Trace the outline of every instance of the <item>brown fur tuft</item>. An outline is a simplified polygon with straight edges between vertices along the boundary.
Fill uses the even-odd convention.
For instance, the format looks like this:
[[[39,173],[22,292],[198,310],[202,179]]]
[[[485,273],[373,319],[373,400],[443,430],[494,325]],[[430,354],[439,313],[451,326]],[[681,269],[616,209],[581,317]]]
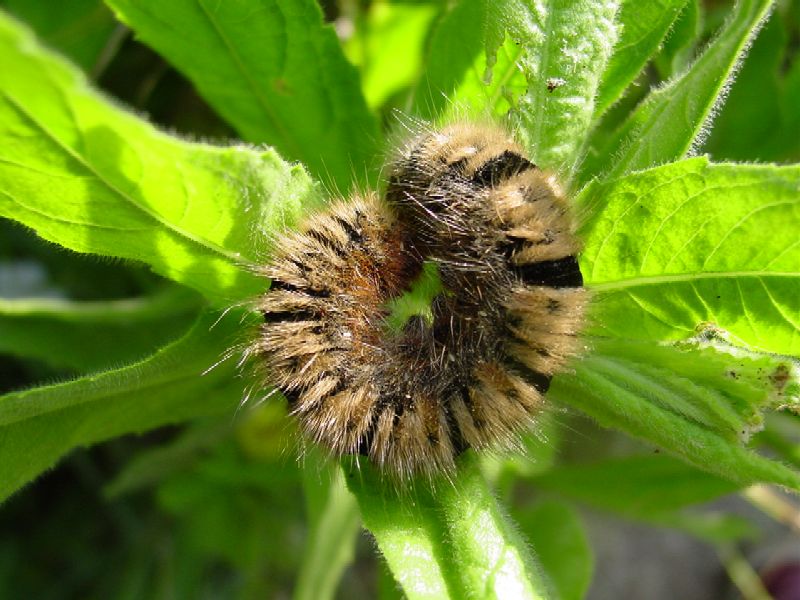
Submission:
[[[420,473],[430,477],[453,469],[455,457],[466,448],[512,447],[542,408],[550,379],[578,352],[586,296],[576,258],[579,249],[567,202],[554,177],[531,164],[513,141],[497,128],[460,124],[421,134],[409,142],[393,162],[384,204],[373,194],[334,204],[328,211],[310,218],[303,230],[280,240],[274,258],[263,274],[273,280],[272,289],[257,303],[266,320],[250,353],[259,356],[271,383],[283,391],[307,436],[334,454],[365,454],[386,473],[403,482]],[[399,333],[390,333],[385,323],[388,301],[406,292],[426,261],[437,264],[444,290],[431,304],[432,319],[411,318]]]

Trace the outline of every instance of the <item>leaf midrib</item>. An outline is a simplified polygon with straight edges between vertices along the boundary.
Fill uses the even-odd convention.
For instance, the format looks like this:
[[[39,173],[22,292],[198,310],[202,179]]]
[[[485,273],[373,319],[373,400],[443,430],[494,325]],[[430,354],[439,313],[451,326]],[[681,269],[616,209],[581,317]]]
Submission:
[[[242,264],[252,264],[239,253],[229,251],[209,241],[196,236],[168,221],[164,217],[121,190],[105,178],[81,155],[65,144],[42,123],[23,107],[15,98],[3,90],[2,95],[10,102],[12,106],[50,140],[76,161],[89,173],[105,186],[114,194],[124,200],[138,210],[145,214],[176,235],[205,250],[221,256],[238,268]]]
[[[619,279],[598,283],[587,283],[587,287],[592,291],[601,292],[620,290],[637,287],[675,283],[693,282],[699,280],[722,279],[754,278],[758,279],[767,278],[796,278],[800,281],[800,272],[754,271],[736,271],[732,272],[709,272],[666,274],[650,276],[642,276]]]

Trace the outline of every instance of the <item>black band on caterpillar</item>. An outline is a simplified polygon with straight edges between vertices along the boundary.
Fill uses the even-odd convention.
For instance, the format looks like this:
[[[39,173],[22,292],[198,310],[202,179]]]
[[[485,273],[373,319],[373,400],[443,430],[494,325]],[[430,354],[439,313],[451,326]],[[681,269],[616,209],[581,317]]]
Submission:
[[[271,382],[284,392],[306,435],[335,454],[364,453],[387,473],[401,480],[422,473],[429,475],[453,469],[455,456],[468,447],[482,448],[511,445],[539,411],[552,376],[578,351],[585,295],[576,258],[578,249],[567,204],[553,177],[536,168],[504,133],[494,128],[458,125],[414,138],[393,165],[384,205],[373,194],[340,204],[309,220],[304,230],[281,240],[271,264],[263,272],[273,280],[272,290],[257,303],[266,320],[251,351],[262,359]],[[424,260],[436,263],[444,290],[432,303],[430,319],[410,318],[399,332],[390,332],[385,323],[388,301],[404,293],[421,271]]]

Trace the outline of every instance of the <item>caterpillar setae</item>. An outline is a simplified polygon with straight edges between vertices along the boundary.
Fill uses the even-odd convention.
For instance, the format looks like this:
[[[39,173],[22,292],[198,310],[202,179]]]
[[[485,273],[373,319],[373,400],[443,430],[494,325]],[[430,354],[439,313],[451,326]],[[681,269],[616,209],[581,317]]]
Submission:
[[[335,455],[364,454],[386,474],[398,480],[453,471],[455,458],[466,449],[512,447],[520,434],[531,426],[552,378],[578,352],[586,295],[576,257],[578,250],[568,203],[553,176],[535,167],[505,132],[492,126],[457,124],[414,136],[391,162],[385,202],[372,193],[337,203],[308,219],[301,231],[283,237],[263,273],[272,280],[271,290],[256,301],[265,321],[249,351],[262,364],[270,382],[284,393],[306,436]],[[427,262],[437,266],[443,290],[432,300],[430,318],[413,316],[396,332],[387,327],[388,303],[408,290]]]

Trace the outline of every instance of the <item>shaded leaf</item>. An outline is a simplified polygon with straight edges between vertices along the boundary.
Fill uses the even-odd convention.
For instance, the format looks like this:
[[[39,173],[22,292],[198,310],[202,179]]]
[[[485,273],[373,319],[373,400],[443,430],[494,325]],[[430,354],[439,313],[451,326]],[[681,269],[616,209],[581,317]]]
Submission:
[[[783,75],[787,36],[780,14],[776,13],[769,21],[753,44],[752,48],[744,60],[742,68],[719,115],[715,120],[714,128],[704,147],[716,161],[732,161],[755,160],[763,162],[784,159],[786,148],[797,143],[800,129],[791,127],[781,108]]]
[[[119,365],[142,357],[186,331],[195,319],[201,305],[200,296],[176,288],[148,297],[121,300],[88,302],[36,298],[0,299],[0,352],[27,358],[39,359],[53,366],[86,371]]]
[[[58,49],[84,69],[87,73],[91,73],[102,59],[101,55],[108,46],[114,44],[112,37],[117,24],[111,11],[107,8],[102,0],[71,0],[67,2],[53,2],[49,0],[1,0],[0,6],[31,26],[46,43]]]
[[[212,421],[206,423],[201,420],[196,424],[189,426],[174,439],[163,445],[145,449],[136,454],[112,480],[104,486],[104,495],[110,499],[152,487],[178,472],[191,468],[212,448],[221,442],[230,431],[230,424],[226,422],[221,423]]]
[[[654,65],[663,79],[668,79],[686,70],[692,61],[697,45],[704,30],[704,8],[701,0],[689,0],[684,9],[678,17],[662,46],[661,52],[654,57]]]
[[[229,411],[231,415],[242,396],[243,382],[236,377],[230,360],[204,375],[207,369],[219,361],[224,350],[236,342],[242,326],[238,318],[228,318],[215,325],[217,315],[207,314],[183,337],[144,360],[122,368],[62,383],[0,396],[0,496],[2,500],[53,464],[65,453],[77,446],[84,446],[132,432],[138,432],[196,417]]]
[[[644,517],[661,514],[712,500],[738,490],[739,486],[727,480],[712,476],[677,459],[664,455],[646,455],[607,459],[603,461],[562,465],[531,480],[537,488],[555,492],[564,497],[627,516]]]
[[[513,511],[513,515],[521,530],[530,541],[543,567],[550,577],[560,600],[582,600],[588,591],[594,568],[594,559],[592,550],[584,528],[576,511],[566,504],[546,500],[531,507]]]

